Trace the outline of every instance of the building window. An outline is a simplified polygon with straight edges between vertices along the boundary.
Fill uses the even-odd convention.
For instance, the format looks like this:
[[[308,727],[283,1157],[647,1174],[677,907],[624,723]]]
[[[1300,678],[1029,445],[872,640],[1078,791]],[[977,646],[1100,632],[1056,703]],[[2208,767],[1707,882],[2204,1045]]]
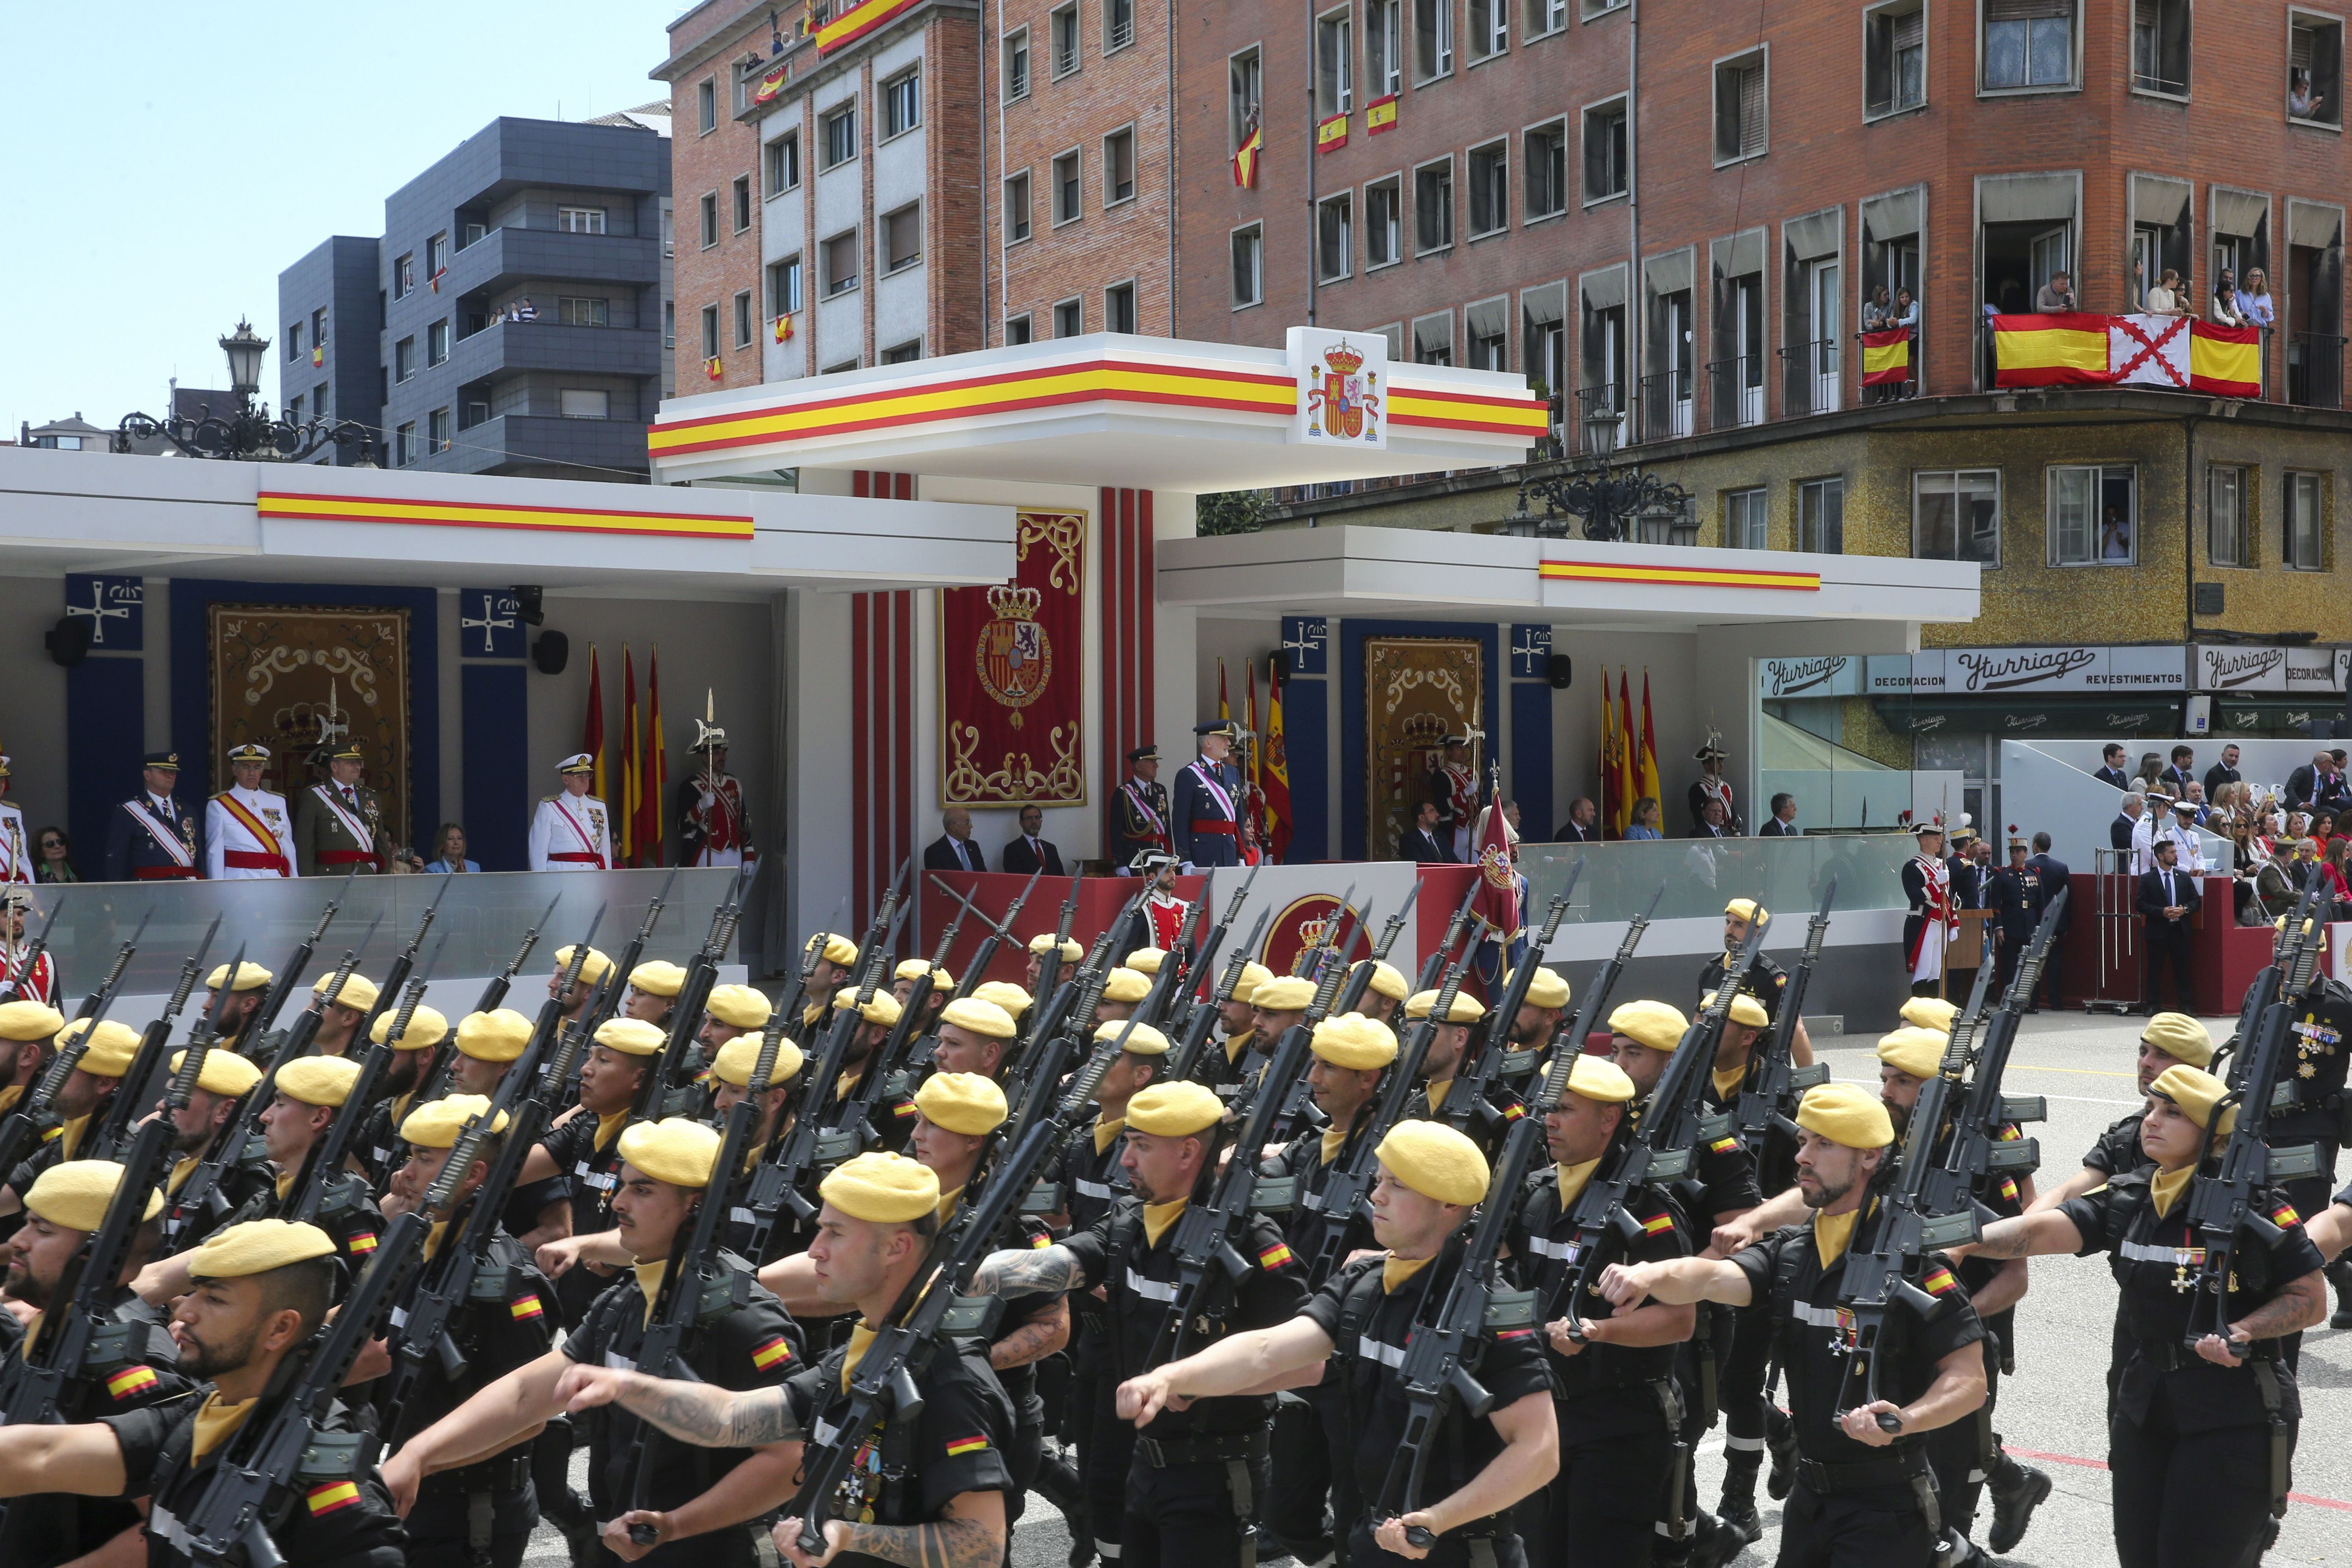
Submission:
[[[2343,25],[2339,19],[2291,11],[2290,21],[2287,111],[2292,119],[2330,125],[2342,124],[2341,89]]]
[[[1416,81],[1424,81],[1451,74],[1454,61],[1453,12],[1455,0],[1413,0],[1414,11]]]
[[[752,209],[751,180],[749,175],[735,178],[731,185],[733,230],[740,235],[751,226]]]
[[[857,234],[854,229],[829,238],[824,246],[825,297],[835,297],[855,289],[858,285],[859,245]]]
[[[1527,132],[1524,179],[1526,189],[1526,218],[1530,221],[1559,215],[1566,210],[1565,165],[1565,121],[1557,121]]]
[[[1766,54],[1759,48],[1717,64],[1715,69],[1715,160],[1717,165],[1759,155],[1767,150],[1767,108]]]
[[[2316,571],[2324,568],[2323,525],[2325,477],[2319,473],[2289,471],[2285,476],[2283,564],[2290,570]]]
[[[802,309],[803,296],[802,259],[796,256],[769,265],[767,271],[769,313],[772,318],[798,311]]]
[[[446,362],[449,353],[450,330],[446,318],[428,324],[426,338],[426,363],[428,366],[437,366]]]
[[[1082,301],[1076,298],[1056,303],[1054,307],[1055,336],[1058,339],[1075,337],[1083,333]]]
[[[609,325],[609,300],[604,298],[559,296],[557,302],[559,321],[567,325],[602,328]]]
[[[1054,222],[1058,225],[1076,220],[1082,216],[1079,153],[1074,149],[1055,158],[1052,164],[1054,193]]]
[[[1914,474],[1914,556],[1917,558],[1975,562],[1987,565],[1999,564],[2000,496],[2000,472],[1992,469],[1920,471]]]
[[[1135,178],[1136,169],[1134,132],[1130,129],[1123,129],[1105,137],[1103,144],[1103,202],[1106,208],[1133,200],[1136,193]]]
[[[1761,550],[1769,548],[1769,534],[1767,503],[1768,491],[1761,487],[1723,492],[1726,547],[1738,549]]]
[[[1843,553],[1843,484],[1842,477],[1803,481],[1799,488],[1799,526],[1797,548],[1801,552],[1818,553]],[[1762,507],[1759,506],[1759,525]]]
[[[1567,0],[1527,0],[1527,35],[1531,37],[1556,32],[1564,27],[1567,17]]]
[[[1468,368],[1501,372],[1507,369],[1507,335],[1504,326],[1506,301],[1499,299],[1484,305],[1474,305],[1464,312],[1468,354]]]
[[[1469,0],[1469,32],[1471,54],[1474,59],[1485,59],[1505,51],[1507,47],[1507,6],[1510,0]]]
[[[721,348],[719,315],[719,308],[714,304],[701,310],[701,335],[702,355],[706,361],[719,357]]]
[[[674,350],[676,342],[676,301],[665,301],[663,307],[663,331],[665,349]]]
[[[299,321],[288,325],[286,331],[286,359],[289,363],[297,362],[301,357],[303,328]]]
[[[485,398],[469,399],[465,405],[459,426],[460,430],[468,429],[488,422],[491,416],[491,404]]]
[[[1453,194],[1450,158],[1418,169],[1414,174],[1416,200],[1416,251],[1425,253],[1451,247],[1453,239]]]
[[[2051,468],[2048,524],[2052,564],[2130,564],[2136,558],[2136,469],[2129,466],[2068,466]]]
[[[561,416],[569,419],[608,419],[610,416],[610,393],[604,390],[564,388],[560,393]]]
[[[1025,170],[1008,178],[1004,183],[1003,213],[1005,240],[1008,245],[1028,240],[1032,232],[1032,208],[1031,174]]]
[[[285,413],[287,419],[290,422],[299,426],[303,421],[303,398],[298,394],[286,405]]]
[[[1316,104],[1318,118],[1345,113],[1352,108],[1353,65],[1351,23],[1349,12],[1345,8],[1323,14],[1317,19]]]
[[[1984,33],[1981,48],[1985,89],[1998,90],[2070,87],[2074,79],[2074,18],[2075,0],[1981,0]]]
[[[1365,72],[1368,90],[1375,97],[1393,95],[1401,89],[1403,77],[1402,0],[1366,0],[1364,13],[1366,34]]]
[[[765,144],[765,194],[771,195],[797,188],[801,180],[798,133],[793,132]]]
[[[438,277],[446,269],[447,252],[447,234],[444,232],[428,237],[426,244],[426,255],[425,272],[428,279]]]
[[[1583,174],[1584,201],[1589,204],[1613,199],[1628,193],[1630,179],[1629,132],[1626,100],[1621,98],[1585,110],[1583,117]]]
[[[1134,41],[1134,0],[1103,0],[1103,50],[1107,54],[1124,48]]]
[[[1449,365],[1453,364],[1453,320],[1450,312],[1441,312],[1415,319],[1412,324],[1412,353],[1414,363]]]
[[[1263,300],[1263,236],[1260,225],[1254,224],[1233,231],[1231,240],[1233,304],[1236,308],[1257,305]]]
[[[400,425],[395,431],[394,460],[396,467],[411,466],[417,458],[416,425],[413,420]]]
[[[323,420],[330,416],[330,396],[328,384],[321,384],[315,390],[311,398],[311,410],[314,417]]]
[[[882,350],[877,362],[884,364],[894,364],[912,363],[921,360],[921,342],[919,338]]]
[[[310,331],[312,343],[319,347],[325,347],[328,340],[327,328],[327,311],[324,308],[312,311],[310,318]]]
[[[1025,26],[1006,37],[1002,43],[1003,94],[1007,102],[1025,98],[1030,90],[1030,36]]]
[[[451,410],[446,406],[428,412],[426,435],[428,454],[444,454],[449,449],[451,437]]]
[[[2134,0],[2132,28],[2133,86],[2137,90],[2178,96],[2189,94],[2189,0]]]
[[[918,264],[922,258],[922,229],[920,203],[915,203],[896,210],[881,218],[885,274]]]
[[[707,193],[699,198],[700,237],[701,247],[707,249],[717,246],[719,238],[719,224],[718,196],[715,193]]]
[[[738,348],[748,347],[752,342],[754,327],[754,302],[752,291],[746,289],[736,292],[732,298],[733,345]]]
[[[1471,150],[1467,159],[1469,231],[1473,238],[1494,233],[1507,226],[1507,142],[1496,142]]]
[[[604,207],[559,206],[557,228],[564,233],[601,235],[607,232],[607,212]]]
[[[404,383],[415,374],[415,341],[413,336],[401,339],[395,344],[394,361],[394,378],[396,383]]]
[[[1327,283],[1347,279],[1352,272],[1352,196],[1345,192],[1320,201],[1318,205],[1318,233],[1317,269],[1318,281]]]
[[[1056,9],[1051,16],[1052,54],[1052,76],[1057,79],[1077,70],[1080,66],[1079,16],[1076,3]]]
[[[1874,117],[1917,109],[1926,103],[1925,68],[1924,0],[1896,0],[1865,12],[1865,115]]]
[[[1106,331],[1132,334],[1137,329],[1137,305],[1135,286],[1130,280],[1107,288],[1104,292],[1104,327]]]
[[[2242,467],[2213,465],[2208,467],[2206,510],[2209,564],[2223,567],[2252,567],[2250,502],[2252,490],[2250,472]]]
[[[856,157],[858,153],[856,107],[854,100],[824,116],[822,122],[824,138],[825,168],[829,169],[838,166]]]
[[[393,298],[403,299],[415,289],[415,283],[413,253],[404,253],[394,261],[393,275]]]
[[[920,71],[910,70],[887,82],[882,89],[885,138],[894,137],[919,126],[921,120]]]
[[[1401,215],[1401,181],[1394,177],[1366,186],[1365,242],[1367,268],[1387,266],[1402,259]]]
[[[1005,322],[1003,342],[1008,345],[1027,344],[1033,341],[1033,318],[1029,313],[1025,313],[1010,319]]]
[[[707,79],[697,86],[698,133],[707,134],[716,130],[717,122],[717,101],[714,79]]]
[[[828,375],[845,373],[856,370],[859,366],[858,362],[855,357],[839,363],[823,367],[820,374]]]
[[[1232,56],[1229,61],[1229,88],[1228,94],[1230,152],[1238,150],[1258,126],[1261,111],[1261,58],[1258,49],[1253,47]]]

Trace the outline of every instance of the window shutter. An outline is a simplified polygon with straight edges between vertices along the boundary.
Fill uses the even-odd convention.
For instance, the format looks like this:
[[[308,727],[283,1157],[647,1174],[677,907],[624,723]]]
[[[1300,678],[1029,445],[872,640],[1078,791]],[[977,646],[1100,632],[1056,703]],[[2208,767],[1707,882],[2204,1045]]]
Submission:
[[[2290,29],[2290,67],[2295,68],[2309,69],[2312,64],[2314,49],[2314,29],[2299,26]]]
[[[1915,10],[1893,18],[1892,32],[1893,47],[1898,51],[1918,47],[1923,39],[1924,10]]]
[[[1739,135],[1739,153],[1744,156],[1760,153],[1765,147],[1764,68],[1759,64],[1742,68],[1740,73],[1738,91]]]
[[[1985,0],[1984,15],[1987,21],[1992,23],[2072,16],[2073,0]]]

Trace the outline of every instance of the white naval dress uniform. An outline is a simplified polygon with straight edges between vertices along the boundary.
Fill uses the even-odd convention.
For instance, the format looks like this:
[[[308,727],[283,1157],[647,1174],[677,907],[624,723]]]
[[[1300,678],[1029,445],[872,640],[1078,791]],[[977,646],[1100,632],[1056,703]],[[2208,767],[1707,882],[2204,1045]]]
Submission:
[[[611,869],[614,861],[610,808],[594,795],[574,796],[566,793],[543,797],[536,809],[530,832],[529,860],[531,870],[587,871]]]
[[[31,883],[35,881],[33,850],[21,812],[16,806],[0,803],[0,883],[14,882]]]
[[[285,797],[265,791],[234,787],[212,797],[207,803],[205,831],[205,877],[209,879],[292,879],[300,874],[288,846],[291,834],[291,813]]]

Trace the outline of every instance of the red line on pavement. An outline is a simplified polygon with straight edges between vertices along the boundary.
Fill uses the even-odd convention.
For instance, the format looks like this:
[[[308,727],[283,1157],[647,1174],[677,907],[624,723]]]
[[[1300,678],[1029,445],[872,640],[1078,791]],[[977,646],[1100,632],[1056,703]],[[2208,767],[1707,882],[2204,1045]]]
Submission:
[[[2105,1461],[2003,1445],[2004,1451],[2012,1456],[2027,1459],[2053,1462],[2105,1471],[2110,1468]],[[2352,1513],[2352,1502],[2290,1491],[2288,1495],[2289,1501]]]

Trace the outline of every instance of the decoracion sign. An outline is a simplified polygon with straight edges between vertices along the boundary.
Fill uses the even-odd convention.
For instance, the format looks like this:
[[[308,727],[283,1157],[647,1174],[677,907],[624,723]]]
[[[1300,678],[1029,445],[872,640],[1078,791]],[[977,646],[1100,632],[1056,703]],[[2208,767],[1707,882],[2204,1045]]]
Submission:
[[[2007,692],[2177,692],[2188,689],[2187,653],[2180,646],[2110,647],[2077,646],[1924,650],[1914,655],[1874,656],[1868,659],[1868,689],[1871,695],[1958,696],[1996,695]]]
[[[1291,440],[1303,445],[1385,450],[1389,385],[1386,338],[1380,333],[1351,333],[1312,328],[1290,328],[1286,346],[1298,376],[1298,404]]]
[[[142,577],[70,574],[65,578],[66,616],[86,618],[91,622],[90,647],[115,652],[142,650],[143,643],[143,581]]]
[[[1288,974],[1294,972],[1301,953],[1356,929],[1362,920],[1362,911],[1352,904],[1343,905],[1336,896],[1312,892],[1291,900],[1275,915],[1255,958],[1276,974]]]
[[[2326,647],[2252,647],[2235,645],[2195,645],[2195,689],[2216,693],[2253,692],[2317,693],[2341,691],[2347,650]]]
[[[1474,798],[1486,748],[1477,735],[1484,683],[1484,647],[1477,639],[1369,637],[1364,642],[1368,784],[1367,858],[1391,859],[1422,799],[1449,800],[1459,782],[1446,774],[1444,741],[1448,733],[1474,732],[1468,764]]]
[[[1087,797],[1084,750],[1083,609],[1087,517],[1083,512],[1024,511],[1016,512],[1016,576],[995,587],[947,589],[941,593],[942,802],[947,805],[989,806],[1085,805]]]
[[[355,741],[365,756],[364,783],[382,803],[382,826],[394,844],[409,844],[409,615],[405,609],[292,608],[215,604],[208,607],[212,777],[228,779],[227,751],[251,740],[271,749],[262,787],[289,797],[325,774],[309,765],[311,754],[324,743]]]

